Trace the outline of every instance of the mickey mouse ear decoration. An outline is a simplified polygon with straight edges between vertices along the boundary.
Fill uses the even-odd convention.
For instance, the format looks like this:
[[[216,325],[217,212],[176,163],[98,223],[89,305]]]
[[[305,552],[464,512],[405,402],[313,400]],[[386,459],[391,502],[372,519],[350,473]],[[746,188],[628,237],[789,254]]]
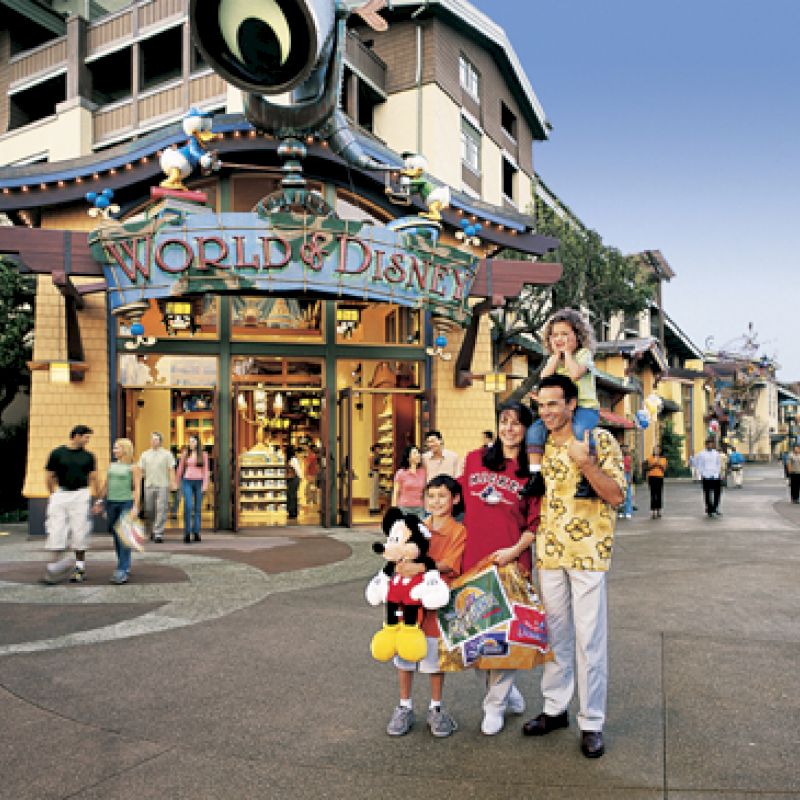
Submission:
[[[107,188],[98,193],[93,191],[85,194],[85,200],[93,206],[86,212],[92,217],[101,217],[105,219],[110,219],[120,211],[120,206],[112,202],[114,195],[113,189]]]
[[[463,218],[460,222],[460,230],[455,231],[455,238],[467,245],[475,247],[480,245],[481,241],[477,234],[482,230],[482,225]]]

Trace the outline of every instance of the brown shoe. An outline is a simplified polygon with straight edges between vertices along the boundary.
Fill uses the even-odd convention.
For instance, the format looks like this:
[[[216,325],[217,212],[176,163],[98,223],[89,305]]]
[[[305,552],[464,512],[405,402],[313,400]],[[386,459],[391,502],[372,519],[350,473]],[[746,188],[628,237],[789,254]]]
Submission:
[[[604,748],[603,735],[601,731],[583,731],[581,735],[581,750],[584,756],[588,758],[600,758],[604,753]]]
[[[568,713],[566,710],[560,714],[553,716],[543,713],[525,723],[522,728],[523,735],[530,736],[543,736],[555,730],[568,727],[569,723]]]

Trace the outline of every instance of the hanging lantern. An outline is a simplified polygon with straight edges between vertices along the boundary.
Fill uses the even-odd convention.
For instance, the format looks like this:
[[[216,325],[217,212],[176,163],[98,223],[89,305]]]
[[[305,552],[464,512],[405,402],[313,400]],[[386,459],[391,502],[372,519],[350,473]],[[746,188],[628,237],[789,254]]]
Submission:
[[[51,384],[65,385],[70,383],[70,367],[69,362],[62,362],[54,361],[49,363],[49,378]]]

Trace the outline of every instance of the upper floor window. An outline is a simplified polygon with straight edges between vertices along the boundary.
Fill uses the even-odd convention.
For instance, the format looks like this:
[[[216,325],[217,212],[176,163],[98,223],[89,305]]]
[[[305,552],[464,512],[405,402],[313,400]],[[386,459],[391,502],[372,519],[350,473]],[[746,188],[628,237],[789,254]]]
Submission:
[[[461,54],[459,62],[460,85],[476,102],[480,102],[480,80],[478,72],[472,63],[465,57]]]
[[[500,102],[501,110],[501,126],[504,132],[512,139],[516,142],[517,136],[517,120],[516,116],[503,101]]]
[[[518,169],[507,157],[501,155],[502,165],[502,191],[504,196],[509,200],[516,203],[516,197],[515,193]]]
[[[461,123],[462,162],[466,165],[476,174],[480,174],[481,154],[481,133],[462,116]]]

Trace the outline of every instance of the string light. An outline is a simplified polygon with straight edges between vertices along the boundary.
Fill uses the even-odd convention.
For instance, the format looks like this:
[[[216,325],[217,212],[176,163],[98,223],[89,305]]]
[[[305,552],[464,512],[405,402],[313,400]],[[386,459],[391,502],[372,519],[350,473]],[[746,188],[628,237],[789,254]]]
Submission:
[[[45,191],[47,191],[48,187],[46,183],[40,183],[40,190]]]
[[[148,164],[149,162],[149,158],[146,156],[145,156],[141,158],[141,163],[144,164]]]
[[[3,187],[2,192],[7,195],[8,194],[10,194],[10,189],[7,187]]]
[[[64,188],[65,184],[64,180],[60,180],[62,179],[58,180],[57,185],[60,188]]]
[[[255,129],[251,129],[253,130],[250,130],[249,135],[250,138],[256,138],[257,134],[257,132]]]
[[[128,162],[130,163],[126,163],[125,168],[128,171],[132,170],[133,166],[132,163]]]
[[[92,179],[96,181],[99,180],[99,174],[95,172],[92,176]]]
[[[81,184],[83,182],[83,178],[81,176],[77,176],[75,179],[75,181],[77,184]]]
[[[22,193],[23,192],[27,192],[29,191],[29,187],[27,185],[23,185],[21,188]]]
[[[111,168],[109,171],[109,175],[114,176],[117,174],[117,170],[115,168]]]

